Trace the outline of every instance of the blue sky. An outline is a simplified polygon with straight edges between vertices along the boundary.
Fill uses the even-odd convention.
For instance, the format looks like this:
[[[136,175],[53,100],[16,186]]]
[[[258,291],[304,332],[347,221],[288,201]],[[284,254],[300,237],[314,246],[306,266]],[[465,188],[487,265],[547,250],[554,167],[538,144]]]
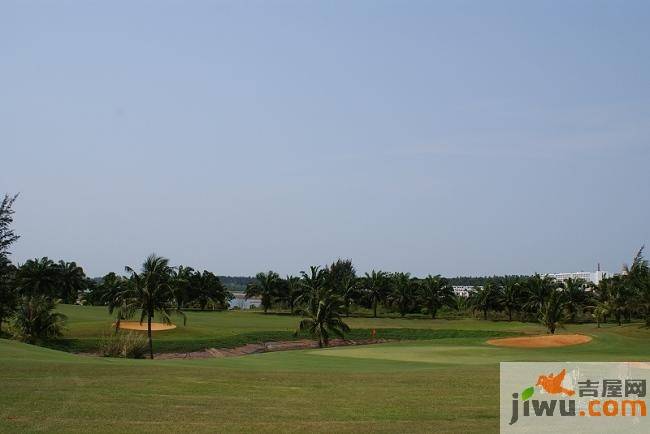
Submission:
[[[85,2],[5,1],[0,4],[0,143],[2,147],[1,192],[20,192],[14,228],[23,236],[13,251],[15,262],[43,255],[80,262],[92,276],[138,264],[152,251],[181,263],[223,274],[246,275],[268,269],[294,274],[312,264],[325,264],[340,256],[352,258],[360,271],[378,269],[456,275],[593,270],[598,262],[613,272],[650,238],[650,55],[650,2],[638,1],[439,2],[353,1],[181,2],[147,1]]]

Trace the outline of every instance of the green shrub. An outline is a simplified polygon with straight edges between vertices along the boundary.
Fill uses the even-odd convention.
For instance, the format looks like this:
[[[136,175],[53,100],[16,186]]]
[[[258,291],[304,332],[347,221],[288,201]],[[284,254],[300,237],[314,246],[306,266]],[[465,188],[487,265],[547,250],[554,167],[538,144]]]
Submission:
[[[144,358],[148,350],[148,345],[146,337],[143,334],[135,332],[118,332],[117,334],[105,335],[101,339],[99,344],[100,352],[104,357],[135,358],[135,359]]]
[[[14,316],[12,325],[14,337],[24,342],[33,344],[62,336],[65,322],[68,317],[55,311],[56,305],[56,301],[44,296],[24,296],[20,300]]]

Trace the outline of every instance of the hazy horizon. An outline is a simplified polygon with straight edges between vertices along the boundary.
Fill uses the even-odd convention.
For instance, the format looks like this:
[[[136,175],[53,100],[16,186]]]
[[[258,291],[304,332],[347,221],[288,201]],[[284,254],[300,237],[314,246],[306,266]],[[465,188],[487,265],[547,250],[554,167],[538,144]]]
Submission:
[[[18,192],[14,228],[22,237],[12,250],[15,263],[42,256],[79,262],[92,277],[138,265],[153,251],[178,263],[231,276],[249,276],[271,268],[283,275],[350,257],[360,273],[373,269],[453,276],[593,271],[600,262],[603,270],[617,272],[650,237],[650,142],[650,2],[548,2],[208,2],[3,2],[0,7],[0,77],[5,85],[0,104],[0,194]]]

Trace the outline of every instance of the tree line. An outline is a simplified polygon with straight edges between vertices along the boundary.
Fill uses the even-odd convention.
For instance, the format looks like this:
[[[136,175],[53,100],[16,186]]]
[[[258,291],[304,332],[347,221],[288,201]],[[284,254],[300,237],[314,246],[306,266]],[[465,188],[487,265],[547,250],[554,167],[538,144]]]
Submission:
[[[390,273],[374,270],[359,277],[350,259],[340,259],[326,267],[311,267],[309,272],[301,272],[300,276],[287,276],[283,279],[275,271],[259,272],[246,289],[246,297],[259,297],[265,313],[271,308],[287,309],[293,314],[299,314],[304,306],[305,294],[309,292],[310,283],[315,273],[319,275],[323,286],[341,299],[341,312],[348,316],[351,310],[370,309],[373,317],[377,317],[378,306],[388,313],[394,312],[403,317],[409,314],[425,314],[435,319],[442,307],[457,311],[461,314],[473,314],[483,319],[497,319],[542,322],[552,334],[564,322],[607,322],[613,320],[619,324],[641,318],[650,327],[650,274],[647,261],[643,256],[643,246],[635,256],[630,266],[625,265],[620,274],[604,279],[597,284],[579,279],[570,279],[558,281],[551,277],[538,274],[530,276],[497,276],[483,280],[484,286],[475,286],[467,297],[455,294],[450,280],[439,275],[430,275],[424,278],[417,278],[402,272]]]
[[[443,308],[461,315],[475,315],[481,319],[540,321],[552,333],[565,322],[594,321],[598,323],[615,321],[619,324],[641,318],[650,327],[650,271],[641,247],[630,266],[624,266],[621,274],[602,280],[598,285],[574,278],[559,282],[547,276],[497,276],[481,279],[482,286],[475,286],[467,298],[454,293],[451,279],[436,275],[417,278],[403,272],[372,271],[359,276],[350,259],[339,259],[326,267],[312,266],[298,275],[282,277],[273,271],[259,273],[246,284],[246,297],[259,297],[265,313],[272,309],[287,309],[291,315],[300,315],[297,332],[308,332],[316,338],[321,346],[327,345],[332,335],[341,336],[349,329],[342,318],[367,310],[376,318],[379,310],[400,315],[427,315],[434,320]],[[151,254],[138,270],[125,266],[124,275],[110,273],[98,280],[87,278],[82,268],[74,262],[55,262],[46,257],[27,261],[21,265],[13,265],[9,259],[9,247],[20,238],[12,229],[14,197],[6,195],[0,205],[0,327],[9,320],[14,335],[30,343],[59,336],[66,317],[54,310],[57,302],[105,305],[115,321],[116,332],[124,319],[139,318],[140,323],[147,323],[148,346],[152,358],[151,322],[155,317],[166,323],[170,323],[170,315],[189,309],[225,309],[233,295],[216,275],[208,271],[198,271],[186,266],[171,266],[166,258]],[[242,284],[245,278],[236,282]]]

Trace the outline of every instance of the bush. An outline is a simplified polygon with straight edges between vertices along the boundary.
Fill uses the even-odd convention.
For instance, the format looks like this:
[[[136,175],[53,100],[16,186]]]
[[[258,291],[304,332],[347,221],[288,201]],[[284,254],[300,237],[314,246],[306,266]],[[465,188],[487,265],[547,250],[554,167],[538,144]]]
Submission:
[[[118,332],[117,334],[105,335],[102,338],[99,346],[101,354],[105,357],[133,358],[137,359],[144,358],[148,350],[148,342],[144,335],[136,332]]]
[[[66,316],[55,311],[56,306],[56,302],[50,298],[43,296],[35,296],[31,297],[25,296],[20,299],[13,321],[13,333],[16,338],[24,342],[32,344],[59,337],[62,335],[66,319]]]

